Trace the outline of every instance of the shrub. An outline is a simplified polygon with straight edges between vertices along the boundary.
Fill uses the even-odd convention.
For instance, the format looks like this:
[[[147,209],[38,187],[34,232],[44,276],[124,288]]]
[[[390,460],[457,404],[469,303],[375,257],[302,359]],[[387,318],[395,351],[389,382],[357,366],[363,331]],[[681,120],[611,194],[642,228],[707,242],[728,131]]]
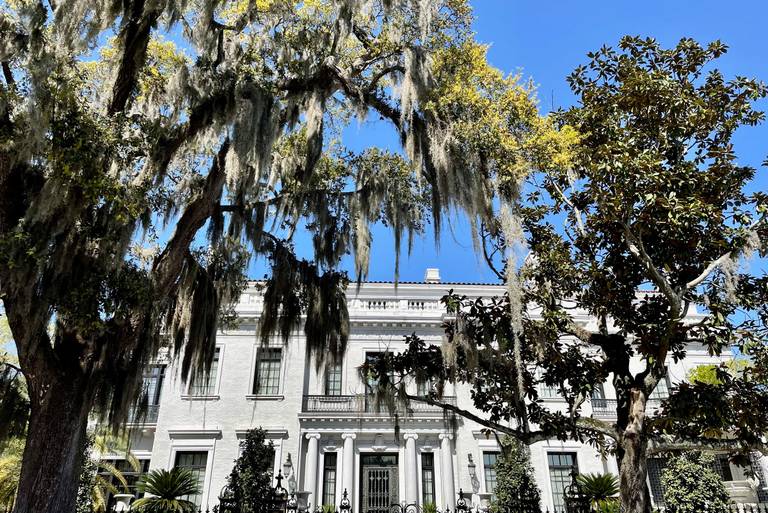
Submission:
[[[720,477],[713,468],[714,461],[712,456],[707,456],[696,453],[688,453],[672,458],[662,473],[661,480],[664,491],[663,495],[667,513],[698,513],[705,510],[711,512],[728,511],[730,497]]]
[[[502,453],[495,465],[497,483],[494,491],[495,499],[491,506],[492,512],[496,513],[508,510],[522,509],[539,511],[540,507],[540,492],[536,483],[528,447],[518,441],[511,438],[505,437],[502,441]]]
[[[272,442],[266,440],[265,433],[261,428],[248,430],[243,441],[242,452],[228,478],[227,485],[228,491],[238,504],[242,513],[251,513],[258,510],[260,506],[264,505],[269,498],[272,490],[272,463],[274,456],[274,448]]]
[[[617,476],[608,473],[604,474],[593,473],[591,474],[581,474],[577,476],[577,482],[583,494],[588,497],[593,511],[600,513],[611,513],[619,511],[619,503],[617,496],[619,493],[619,484]]]
[[[190,470],[176,467],[170,470],[161,469],[152,471],[143,477],[138,487],[139,491],[150,495],[136,500],[132,506],[131,510],[141,513],[195,513],[196,505],[192,502],[181,497],[199,493],[197,478]]]

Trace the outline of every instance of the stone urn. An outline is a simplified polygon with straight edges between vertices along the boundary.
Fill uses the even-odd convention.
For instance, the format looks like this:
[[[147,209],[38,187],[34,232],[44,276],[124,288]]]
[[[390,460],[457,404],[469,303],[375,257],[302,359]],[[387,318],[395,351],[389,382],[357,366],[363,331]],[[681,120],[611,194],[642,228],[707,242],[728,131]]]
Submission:
[[[302,513],[308,511],[309,507],[308,501],[310,493],[309,491],[297,491],[296,493],[298,512]]]
[[[492,493],[477,493],[478,499],[479,501],[478,510],[483,513],[487,513],[490,509],[490,504],[492,496]]]
[[[117,512],[126,512],[131,510],[130,502],[135,496],[131,494],[116,494],[113,496],[116,502],[113,507],[112,511]]]

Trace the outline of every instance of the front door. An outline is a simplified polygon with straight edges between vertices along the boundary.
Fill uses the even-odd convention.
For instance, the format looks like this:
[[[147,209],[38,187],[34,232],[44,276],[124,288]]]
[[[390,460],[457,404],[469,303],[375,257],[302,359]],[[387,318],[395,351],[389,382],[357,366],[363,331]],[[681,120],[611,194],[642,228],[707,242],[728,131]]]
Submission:
[[[388,513],[391,506],[399,503],[398,486],[398,463],[396,454],[362,454],[361,459],[361,513]]]

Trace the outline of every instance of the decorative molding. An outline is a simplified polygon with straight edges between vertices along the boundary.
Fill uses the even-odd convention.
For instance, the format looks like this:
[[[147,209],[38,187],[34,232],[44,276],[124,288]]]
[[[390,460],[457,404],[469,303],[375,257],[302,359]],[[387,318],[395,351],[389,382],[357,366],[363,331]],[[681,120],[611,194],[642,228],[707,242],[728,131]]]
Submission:
[[[206,429],[184,428],[178,429],[168,429],[168,434],[171,439],[181,439],[183,438],[190,439],[221,438],[223,432],[219,429]]]
[[[253,401],[281,401],[285,399],[285,396],[281,394],[275,395],[265,395],[253,394],[249,394],[245,396],[246,400]]]
[[[286,439],[289,437],[289,433],[287,429],[281,428],[262,428],[265,433],[265,438],[272,439]],[[244,438],[250,429],[236,429],[235,431],[237,438]]]

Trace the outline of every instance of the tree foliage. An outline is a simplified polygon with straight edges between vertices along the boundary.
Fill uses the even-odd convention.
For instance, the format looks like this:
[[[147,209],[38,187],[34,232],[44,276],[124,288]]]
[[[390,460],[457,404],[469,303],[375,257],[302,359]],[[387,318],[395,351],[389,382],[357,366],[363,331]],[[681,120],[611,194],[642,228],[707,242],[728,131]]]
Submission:
[[[274,448],[272,442],[267,440],[263,429],[258,428],[248,430],[241,446],[242,452],[235,462],[235,466],[227,479],[227,492],[237,505],[239,512],[248,513],[260,510],[260,506],[270,501],[272,489],[272,462],[274,458]]]
[[[497,480],[494,490],[495,499],[491,506],[491,512],[518,511],[539,511],[541,499],[539,489],[534,474],[534,470],[530,458],[529,448],[515,439],[504,437],[501,441],[502,451],[494,466]]]
[[[20,511],[28,511],[34,496],[70,508],[79,459],[41,449],[59,446],[75,452],[83,443],[86,419],[92,408],[115,425],[124,420],[139,396],[142,367],[166,344],[180,361],[182,380],[195,380],[209,371],[214,349],[213,336],[243,289],[248,266],[257,258],[268,259],[262,336],[287,335],[303,320],[308,350],[319,361],[343,353],[347,339],[345,289],[348,277],[337,269],[342,256],[354,254],[356,279],[367,276],[371,223],[382,222],[392,229],[398,255],[403,236],[411,237],[453,208],[486,219],[490,214],[493,187],[515,182],[536,163],[567,157],[572,134],[537,114],[530,87],[493,69],[471,31],[471,12],[465,0],[424,1],[408,0],[266,0],[60,1],[20,0],[4,4],[0,15],[3,82],[0,89],[0,289],[32,397],[47,408],[34,408],[29,439],[37,448],[26,457]],[[382,147],[353,151],[344,142],[345,127],[371,117],[376,130],[393,130],[401,140],[402,153]],[[305,228],[312,234],[313,254],[305,260],[294,253],[295,234]],[[44,432],[53,417],[72,419],[58,433]],[[57,489],[50,500],[34,490],[35,484]],[[41,468],[65,474],[40,477]],[[72,461],[72,469],[50,460]]]
[[[719,41],[704,47],[687,38],[667,50],[652,39],[624,37],[616,49],[607,46],[589,55],[590,63],[575,70],[568,80],[580,104],[557,115],[560,122],[578,133],[571,167],[544,168],[529,176],[529,191],[518,205],[502,205],[494,222],[480,226],[485,257],[509,289],[503,298],[470,299],[450,293],[443,300],[450,315],[443,347],[427,346],[415,336],[407,338],[408,350],[399,355],[387,355],[374,365],[382,395],[404,402],[416,400],[432,403],[527,443],[553,438],[591,442],[616,453],[620,467],[622,509],[640,513],[650,506],[645,485],[649,452],[697,447],[747,454],[751,448],[762,448],[762,436],[768,427],[766,383],[768,278],[744,270],[739,263],[754,252],[766,256],[768,197],[763,191],[747,192],[756,170],[738,163],[731,141],[736,129],[762,122],[764,116],[753,104],[768,92],[761,82],[741,76],[728,80],[710,64],[727,50]],[[649,396],[666,374],[668,362],[683,359],[690,347],[707,350],[715,356],[734,347],[753,363],[739,374],[717,369],[718,383],[681,383],[656,415],[648,405]],[[409,393],[411,382],[431,378],[470,385],[478,414],[441,402],[442,383],[426,398]],[[616,423],[584,417],[581,409],[593,391],[608,379],[617,392]],[[538,396],[541,384],[557,390],[566,407],[553,409]],[[521,237],[530,255],[521,261]],[[577,320],[577,314],[596,320],[585,325]]]
[[[2,450],[9,439],[23,437],[26,432],[30,404],[25,380],[19,366],[18,359],[4,350],[0,350],[0,450]]]
[[[724,512],[730,510],[730,496],[721,478],[713,468],[714,461],[711,456],[706,456],[696,453],[685,453],[671,459],[667,467],[662,473],[661,480],[664,492],[665,509],[673,513],[692,513],[702,511]]]

